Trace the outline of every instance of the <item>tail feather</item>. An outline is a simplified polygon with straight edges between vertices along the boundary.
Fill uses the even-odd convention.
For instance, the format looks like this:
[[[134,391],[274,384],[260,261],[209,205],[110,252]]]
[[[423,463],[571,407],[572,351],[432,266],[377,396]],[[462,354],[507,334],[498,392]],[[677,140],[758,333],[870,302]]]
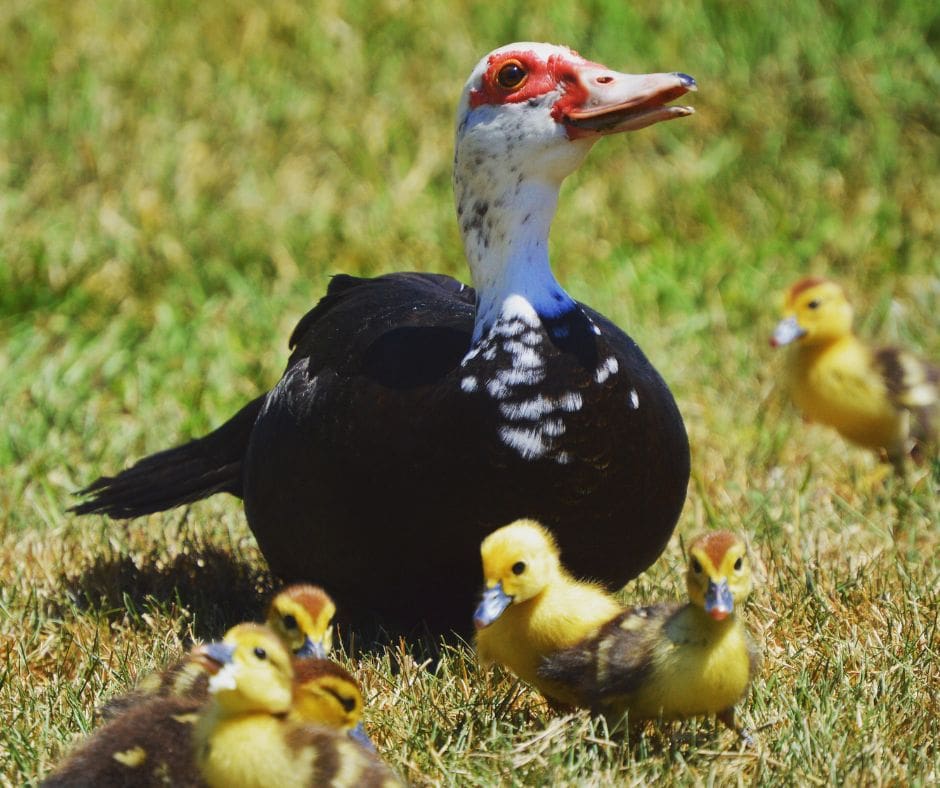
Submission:
[[[101,476],[77,494],[91,497],[68,510],[78,514],[103,514],[116,518],[130,518],[166,510],[225,491],[242,498],[242,461],[248,446],[251,431],[265,399],[263,395],[247,405],[222,426],[205,436],[174,448],[162,451],[144,458],[131,467],[115,476]]]

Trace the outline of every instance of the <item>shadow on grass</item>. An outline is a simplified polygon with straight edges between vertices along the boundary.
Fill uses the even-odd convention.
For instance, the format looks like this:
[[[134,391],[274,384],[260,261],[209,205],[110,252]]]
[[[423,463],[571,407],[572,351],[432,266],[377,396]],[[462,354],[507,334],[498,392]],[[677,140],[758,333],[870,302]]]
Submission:
[[[230,552],[213,545],[193,544],[171,558],[166,557],[165,550],[155,548],[139,558],[123,555],[100,556],[79,572],[64,573],[61,585],[69,590],[70,601],[78,608],[105,618],[128,617],[134,626],[149,627],[143,614],[154,608],[166,613],[178,615],[185,610],[191,618],[194,635],[203,639],[216,638],[229,627],[242,621],[262,619],[265,601],[274,585],[268,570],[239,559]]]
[[[168,558],[164,547],[156,546],[143,555],[115,554],[96,556],[91,564],[62,574],[59,582],[68,592],[69,603],[80,610],[104,619],[128,619],[132,626],[147,630],[146,613],[155,609],[174,618],[183,616],[192,621],[193,634],[200,639],[216,639],[231,626],[246,620],[262,620],[267,600],[280,583],[266,568],[238,558],[230,549],[197,541],[186,543],[175,556]],[[363,618],[353,621],[344,619],[341,608],[337,620],[338,641],[350,657],[383,653],[387,647],[393,651],[404,642],[415,660],[430,659],[435,666],[444,643],[452,645],[460,641],[460,637],[452,633],[446,636],[421,628],[405,631],[388,631],[378,620]]]

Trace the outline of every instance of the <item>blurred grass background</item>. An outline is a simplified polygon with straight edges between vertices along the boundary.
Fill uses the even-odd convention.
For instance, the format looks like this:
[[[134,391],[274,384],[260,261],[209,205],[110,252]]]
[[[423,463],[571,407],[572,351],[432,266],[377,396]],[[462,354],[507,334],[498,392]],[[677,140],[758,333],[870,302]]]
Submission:
[[[511,40],[550,40],[623,71],[687,71],[699,80],[694,117],[602,142],[565,187],[551,240],[555,273],[572,294],[613,318],[639,341],[678,396],[693,446],[693,483],[678,534],[717,523],[749,532],[768,575],[750,608],[769,650],[748,721],[762,730],[762,754],[735,756],[728,739],[622,747],[583,715],[560,725],[509,680],[479,673],[467,651],[453,652],[433,672],[409,671],[405,652],[356,661],[369,692],[377,740],[403,775],[414,781],[535,783],[682,780],[933,782],[940,778],[937,638],[938,596],[936,466],[904,486],[868,482],[876,462],[823,429],[803,425],[776,391],[781,359],[766,346],[782,289],[804,273],[828,274],[845,283],[857,307],[859,333],[940,358],[940,5],[926,0],[767,3],[555,2],[452,5],[436,0],[370,2],[57,0],[5,0],[0,6],[0,710],[0,776],[11,785],[34,780],[64,752],[73,733],[90,729],[94,704],[180,651],[191,636],[209,637],[259,607],[258,592],[270,583],[236,501],[222,498],[127,524],[65,515],[74,489],[145,454],[206,432],[277,380],[286,360],[289,331],[337,272],[439,271],[467,279],[450,190],[453,117],[461,85],[481,55]],[[628,589],[629,600],[676,595],[682,586],[678,537],[660,563]]]

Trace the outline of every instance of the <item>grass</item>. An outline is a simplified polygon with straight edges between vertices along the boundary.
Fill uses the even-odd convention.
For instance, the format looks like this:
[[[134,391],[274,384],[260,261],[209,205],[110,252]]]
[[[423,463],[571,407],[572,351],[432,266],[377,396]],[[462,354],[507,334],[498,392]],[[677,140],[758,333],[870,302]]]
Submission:
[[[761,739],[758,752],[742,752],[708,721],[690,721],[626,742],[585,713],[559,719],[509,676],[479,669],[465,646],[428,663],[419,647],[346,655],[368,697],[367,725],[394,768],[415,784],[690,783],[932,784],[940,781],[938,465],[905,484],[871,481],[876,461],[823,429],[802,425],[777,391],[780,360],[766,347],[779,291],[804,273],[827,273],[845,282],[857,306],[860,333],[940,357],[936,317],[940,302],[940,7],[918,0],[770,4],[553,2],[537,15],[523,3],[451,6],[439,0],[331,3],[102,0],[8,0],[0,10],[0,644],[0,782],[34,783],[93,725],[94,706],[182,653],[188,644],[258,612],[271,581],[236,500],[220,498],[127,524],[66,515],[72,491],[99,474],[212,428],[278,379],[292,325],[321,294],[331,274],[417,269],[466,276],[450,196],[452,117],[462,81],[479,56],[500,43],[522,39],[559,41],[624,71],[684,70],[699,79],[695,117],[602,143],[566,186],[551,242],[556,274],[569,290],[627,327],[670,382],[686,418],[693,449],[693,482],[676,537],[658,563],[623,592],[632,603],[681,593],[681,539],[716,524],[747,532],[764,570],[747,615],[765,645],[762,671],[741,714]]]

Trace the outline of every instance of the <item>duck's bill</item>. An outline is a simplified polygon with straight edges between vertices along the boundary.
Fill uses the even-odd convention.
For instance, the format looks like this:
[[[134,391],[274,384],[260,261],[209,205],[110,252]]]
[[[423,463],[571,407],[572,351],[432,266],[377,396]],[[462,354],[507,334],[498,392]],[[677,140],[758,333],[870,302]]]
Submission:
[[[513,601],[503,590],[502,583],[498,582],[492,587],[484,590],[481,600],[474,614],[474,624],[477,630],[488,626],[501,616]]]
[[[589,67],[580,75],[585,97],[578,107],[568,109],[564,116],[571,136],[584,136],[589,133],[612,134],[640,129],[660,122],[694,114],[694,108],[690,106],[674,105],[667,106],[669,102],[697,88],[696,81],[689,75],[677,72],[642,75],[625,74],[600,67]]]
[[[213,675],[219,672],[223,666],[230,663],[235,649],[234,645],[219,641],[205,644],[196,647],[191,653],[191,658],[197,662],[209,673]]]
[[[780,321],[775,328],[770,341],[772,347],[777,347],[789,344],[805,336],[806,330],[800,326],[795,317],[789,317]]]
[[[729,587],[727,579],[723,579],[716,583],[710,580],[705,595],[705,604],[704,608],[706,613],[716,620],[722,620],[733,613],[734,605],[733,596]]]
[[[304,642],[300,648],[296,653],[296,657],[307,658],[326,659],[328,655],[327,649],[323,641],[315,640],[306,635]]]
[[[348,735],[362,746],[370,751],[375,752],[376,748],[374,744],[365,729],[361,722],[350,730]]]

